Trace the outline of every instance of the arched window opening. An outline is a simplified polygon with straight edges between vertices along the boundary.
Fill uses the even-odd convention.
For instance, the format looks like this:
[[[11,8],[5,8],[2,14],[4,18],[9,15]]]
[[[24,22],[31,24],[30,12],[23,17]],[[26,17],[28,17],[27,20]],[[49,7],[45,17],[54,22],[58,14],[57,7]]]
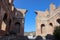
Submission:
[[[51,26],[53,26],[53,24],[51,23],[48,24]]]
[[[60,24],[60,19],[55,20]]]
[[[5,12],[3,19],[4,22],[7,21],[7,14]]]
[[[46,25],[42,24],[41,23],[41,27],[44,27]]]
[[[43,27],[45,27],[45,24],[41,24],[41,34],[42,32]]]

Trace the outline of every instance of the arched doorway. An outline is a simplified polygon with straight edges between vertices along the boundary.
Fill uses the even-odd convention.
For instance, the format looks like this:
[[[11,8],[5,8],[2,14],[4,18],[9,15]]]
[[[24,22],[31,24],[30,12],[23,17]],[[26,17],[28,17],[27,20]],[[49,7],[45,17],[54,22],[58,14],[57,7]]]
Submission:
[[[18,22],[17,21],[14,25],[13,32],[16,34],[20,32],[20,23]]]
[[[10,35],[18,35],[16,34],[20,32],[20,23],[18,22],[17,21],[14,25],[14,26],[10,32],[9,31]]]
[[[20,23],[18,22],[16,22],[15,25],[17,33],[21,32],[20,31]]]
[[[7,20],[7,13],[5,13],[3,19],[4,22],[8,21]]]
[[[1,26],[1,30],[6,31],[6,29],[7,23],[6,25],[7,19],[7,14],[5,13],[3,17],[2,25]]]
[[[41,32],[42,34],[45,26],[45,24],[41,24]]]

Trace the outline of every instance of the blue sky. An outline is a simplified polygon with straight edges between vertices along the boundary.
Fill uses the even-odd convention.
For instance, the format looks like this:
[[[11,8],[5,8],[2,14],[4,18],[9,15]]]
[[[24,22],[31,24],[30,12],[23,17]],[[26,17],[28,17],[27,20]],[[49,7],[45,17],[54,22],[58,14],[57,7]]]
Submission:
[[[48,7],[49,10],[49,6],[52,2],[53,3],[56,5],[57,8],[60,4],[60,0],[14,0],[14,5],[16,8],[27,9],[28,11],[25,16],[25,19],[24,30],[26,32],[36,31],[36,19],[35,21],[36,15],[34,11],[37,10],[45,11]]]

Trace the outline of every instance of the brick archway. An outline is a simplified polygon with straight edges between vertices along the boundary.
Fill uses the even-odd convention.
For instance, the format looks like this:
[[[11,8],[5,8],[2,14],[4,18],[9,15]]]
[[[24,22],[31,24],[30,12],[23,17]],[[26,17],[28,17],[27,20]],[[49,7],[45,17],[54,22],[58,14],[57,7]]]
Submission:
[[[41,33],[43,33],[43,27],[45,27],[45,24],[41,24]]]

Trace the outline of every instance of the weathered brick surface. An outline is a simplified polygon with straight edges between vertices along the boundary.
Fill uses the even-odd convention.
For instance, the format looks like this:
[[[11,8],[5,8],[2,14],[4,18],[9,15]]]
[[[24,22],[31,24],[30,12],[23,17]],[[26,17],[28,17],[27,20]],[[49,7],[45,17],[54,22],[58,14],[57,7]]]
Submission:
[[[50,10],[47,10],[43,12],[44,11],[35,11],[37,15],[36,18],[36,36],[41,35],[42,36],[46,36],[48,34],[52,34],[53,35],[54,28],[55,26],[59,26],[60,24],[60,23],[56,21],[59,19],[60,22],[60,9],[60,7],[56,8],[54,4],[51,4],[50,6]],[[43,25],[42,26],[42,24],[43,24]]]
[[[19,9],[14,7],[13,0],[0,0],[0,36],[1,36],[12,33],[13,34],[14,33],[18,35],[24,35],[24,19],[26,11],[25,9]],[[1,30],[2,30],[2,31],[1,32]]]

